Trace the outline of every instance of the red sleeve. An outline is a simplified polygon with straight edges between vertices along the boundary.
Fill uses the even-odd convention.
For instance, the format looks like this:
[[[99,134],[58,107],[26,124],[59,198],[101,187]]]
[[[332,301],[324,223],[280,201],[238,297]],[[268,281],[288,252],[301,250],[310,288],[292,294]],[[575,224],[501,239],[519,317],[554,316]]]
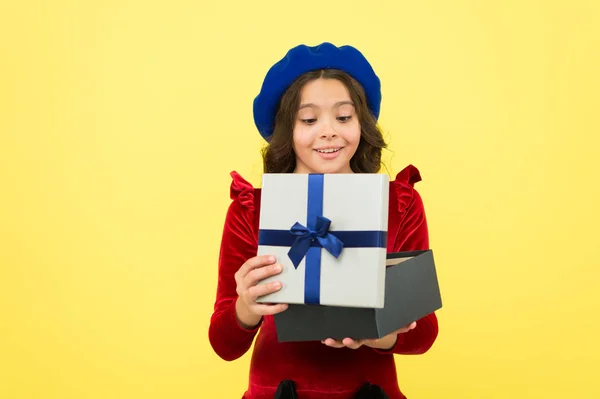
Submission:
[[[395,181],[391,183],[391,188],[395,190],[397,208],[399,213],[396,238],[392,248],[394,252],[400,252],[429,249],[429,237],[426,216],[422,199],[418,192],[414,188],[414,184],[422,179],[419,172],[414,166],[410,165],[398,174]],[[428,351],[434,343],[438,334],[438,321],[434,312],[416,321],[416,328],[406,333],[399,334],[395,346],[388,351],[377,351],[382,353],[409,354],[422,354]]]
[[[241,327],[237,320],[235,305],[238,296],[236,290],[235,274],[246,261],[257,254],[257,244],[254,232],[254,188],[236,172],[232,172],[231,197],[233,201],[228,208],[223,231],[219,257],[217,293],[214,308],[209,327],[209,340],[215,352],[226,361],[234,360],[244,355],[249,349],[260,326],[250,330]]]

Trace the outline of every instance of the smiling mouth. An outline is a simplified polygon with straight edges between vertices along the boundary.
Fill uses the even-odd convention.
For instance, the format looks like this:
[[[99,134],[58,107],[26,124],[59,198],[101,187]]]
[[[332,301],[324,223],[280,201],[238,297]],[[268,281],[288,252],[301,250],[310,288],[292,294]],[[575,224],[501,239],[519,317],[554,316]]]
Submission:
[[[326,154],[333,153],[340,151],[343,147],[338,147],[334,148],[320,149],[315,149],[317,152]]]

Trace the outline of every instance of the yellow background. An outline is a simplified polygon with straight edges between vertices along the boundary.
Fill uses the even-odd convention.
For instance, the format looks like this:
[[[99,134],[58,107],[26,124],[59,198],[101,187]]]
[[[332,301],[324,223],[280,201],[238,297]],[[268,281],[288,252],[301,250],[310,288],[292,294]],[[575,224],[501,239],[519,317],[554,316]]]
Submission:
[[[268,68],[296,43],[351,43],[364,51],[383,81],[382,125],[391,144],[385,158],[392,176],[410,162],[420,168],[424,181],[417,186],[425,201],[444,301],[437,344],[424,356],[397,358],[402,389],[412,398],[600,398],[598,375],[600,323],[599,180],[600,4],[596,1],[317,1],[293,2],[271,1],[4,1],[0,6],[0,398],[239,398],[246,386],[249,355],[231,364],[220,360],[211,350],[206,334],[214,300],[219,240],[229,195],[229,171],[235,169],[257,186],[260,182],[262,142],[252,123],[252,101]]]

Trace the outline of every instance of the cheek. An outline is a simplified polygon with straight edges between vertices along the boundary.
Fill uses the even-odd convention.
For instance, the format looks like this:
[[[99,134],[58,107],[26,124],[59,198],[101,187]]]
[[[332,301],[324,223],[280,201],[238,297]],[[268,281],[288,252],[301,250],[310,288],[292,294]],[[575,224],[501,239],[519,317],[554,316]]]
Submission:
[[[310,131],[305,127],[298,127],[298,126],[294,128],[293,136],[293,140],[294,148],[301,151],[305,151],[307,147],[311,147],[311,138]]]
[[[361,133],[361,129],[359,124],[358,123],[356,124],[351,125],[353,126],[348,126],[345,136],[348,143],[354,146],[358,146],[358,145],[360,141]]]

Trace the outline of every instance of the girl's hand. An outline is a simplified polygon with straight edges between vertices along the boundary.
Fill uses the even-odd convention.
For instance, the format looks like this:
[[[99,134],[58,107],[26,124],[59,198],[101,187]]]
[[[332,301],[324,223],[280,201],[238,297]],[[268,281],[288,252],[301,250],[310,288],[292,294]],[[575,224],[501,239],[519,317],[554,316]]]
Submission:
[[[258,284],[258,282],[266,278],[281,273],[282,269],[281,265],[275,263],[275,256],[265,255],[251,258],[243,264],[235,275],[235,280],[237,285],[236,289],[238,296],[236,303],[236,315],[241,326],[248,329],[251,329],[258,325],[264,315],[271,315],[279,313],[287,309],[288,304],[277,304],[273,305],[257,303],[256,299],[261,296],[275,292],[281,289],[281,282],[274,282]]]
[[[375,349],[386,350],[393,348],[396,343],[398,334],[408,332],[416,327],[416,322],[414,322],[381,338],[377,339],[354,340],[350,338],[345,338],[340,341],[329,338],[321,342],[328,346],[336,348],[342,348],[346,347],[352,349],[357,349],[364,345]]]

